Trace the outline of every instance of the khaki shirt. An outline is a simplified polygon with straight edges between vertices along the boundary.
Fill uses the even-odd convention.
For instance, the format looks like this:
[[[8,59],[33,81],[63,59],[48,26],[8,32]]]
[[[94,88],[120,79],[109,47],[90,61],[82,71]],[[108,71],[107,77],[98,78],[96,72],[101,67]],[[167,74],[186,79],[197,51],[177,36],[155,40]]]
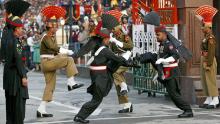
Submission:
[[[209,66],[211,66],[213,62],[215,56],[215,52],[216,42],[215,38],[213,34],[207,34],[203,40],[201,44],[201,49],[203,52],[207,52],[208,53],[206,57],[208,67]]]
[[[123,43],[123,47],[122,48],[116,46],[116,44],[111,44],[111,48],[114,53],[123,53],[123,51],[121,51],[124,50],[125,51],[134,49],[133,48],[133,43],[130,37],[131,36],[125,35],[122,33],[120,34],[117,36],[116,35],[116,39],[122,42]],[[122,49],[122,50],[119,50],[121,49]]]
[[[55,37],[47,35],[45,35],[42,40],[41,42],[40,51],[41,56],[42,54],[46,54],[57,55],[59,51],[60,47],[58,47],[57,42],[55,38]]]

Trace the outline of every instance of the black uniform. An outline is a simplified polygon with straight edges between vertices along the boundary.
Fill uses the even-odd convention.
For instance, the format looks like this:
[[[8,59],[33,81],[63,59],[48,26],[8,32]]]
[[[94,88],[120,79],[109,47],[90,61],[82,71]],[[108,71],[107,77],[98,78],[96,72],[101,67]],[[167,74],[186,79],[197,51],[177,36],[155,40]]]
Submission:
[[[4,54],[5,63],[4,67],[3,78],[3,87],[5,91],[6,105],[6,124],[21,124],[25,123],[23,121],[25,117],[25,107],[26,101],[29,97],[28,95],[28,91],[27,87],[22,86],[22,78],[27,77],[26,75],[26,71],[24,65],[22,61],[22,45],[20,41],[13,35],[13,31],[9,28],[10,29],[5,29],[4,32],[5,36],[2,38],[2,42],[4,42],[4,46],[5,48],[1,50]]]
[[[175,63],[178,63],[179,57],[180,57],[179,54],[176,49],[171,42],[167,40],[167,41],[162,42],[159,47],[159,52],[158,54],[154,53],[148,53],[150,52],[140,55],[139,59],[141,63],[151,63],[153,66],[158,72],[159,73],[163,73],[165,77],[164,81],[160,78],[159,82],[163,83],[166,88],[169,95],[176,106],[185,112],[190,112],[192,111],[190,105],[183,100],[181,96],[180,88],[178,80],[179,76],[179,70],[178,66],[174,67],[164,67],[164,65],[156,65],[155,63],[158,58],[163,58],[165,59],[172,56],[175,60],[174,64]],[[159,72],[162,71],[164,72]],[[173,64],[172,62],[171,64]]]
[[[107,95],[111,89],[112,85],[114,80],[113,79],[111,68],[112,67],[108,66],[109,61],[117,61],[115,62],[126,64],[126,60],[122,57],[119,57],[114,54],[109,48],[105,48],[101,50],[101,51],[98,55],[94,57],[94,61],[91,64],[91,66],[107,66],[107,69],[105,70],[90,70],[90,74],[92,83],[88,89],[87,88],[87,92],[92,94],[92,100],[84,104],[79,112],[76,116],[77,117],[81,117],[79,118],[85,119],[99,106],[103,99],[103,97],[107,96]],[[87,53],[88,49],[85,48],[90,47],[89,49],[93,49],[92,55],[93,54],[102,46],[102,39],[98,37],[94,36],[96,37],[92,37],[88,43],[83,47],[79,50],[80,51],[73,56],[77,56],[84,55],[81,53]]]

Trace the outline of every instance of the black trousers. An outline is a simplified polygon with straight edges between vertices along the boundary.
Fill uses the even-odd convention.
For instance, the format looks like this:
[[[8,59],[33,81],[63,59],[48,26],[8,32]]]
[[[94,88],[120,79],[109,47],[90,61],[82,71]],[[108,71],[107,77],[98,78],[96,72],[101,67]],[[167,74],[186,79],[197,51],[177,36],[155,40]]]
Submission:
[[[179,85],[178,80],[177,78],[173,78],[169,80],[165,80],[164,83],[164,84],[171,99],[178,108],[184,111],[192,111],[192,110],[189,104],[182,99],[184,98],[182,98]]]
[[[103,99],[104,96],[99,92],[97,91],[99,90],[96,90],[95,86],[94,89],[92,93],[93,96],[91,100],[90,101],[85,103],[80,110],[76,116],[85,119],[92,114],[101,103]]]
[[[17,93],[16,96],[9,95],[8,91],[5,91],[6,105],[6,124],[24,124],[25,112],[26,99],[23,98],[20,92]]]

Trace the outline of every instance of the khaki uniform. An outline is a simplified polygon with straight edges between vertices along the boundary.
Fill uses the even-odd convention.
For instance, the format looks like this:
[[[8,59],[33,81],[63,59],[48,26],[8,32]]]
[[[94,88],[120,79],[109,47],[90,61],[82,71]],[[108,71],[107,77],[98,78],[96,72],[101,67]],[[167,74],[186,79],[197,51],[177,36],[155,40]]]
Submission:
[[[113,75],[114,78],[114,82],[116,87],[119,103],[120,104],[128,103],[129,102],[128,100],[128,96],[123,96],[119,95],[120,91],[120,84],[123,82],[127,83],[126,82],[125,77],[125,73],[128,69],[128,67],[120,66],[117,70]],[[114,44],[111,45],[112,51],[117,54],[119,55],[123,53],[123,51],[132,50],[133,48],[133,43],[131,39],[128,35],[124,35],[125,34],[122,34],[122,33],[117,36],[116,35],[116,39],[122,42],[123,42],[123,48],[119,48]],[[123,50],[120,50],[121,49]]]
[[[65,55],[58,55],[59,49],[59,48],[57,45],[56,39],[54,37],[46,35],[42,40],[41,45],[40,54],[43,55],[53,55],[56,57],[52,58],[46,58],[48,57],[41,58],[41,62],[42,70],[44,74],[46,83],[46,85],[43,96],[43,101],[52,101],[53,91],[54,93],[56,82],[56,70],[61,68],[65,68],[66,70],[67,76],[68,78],[73,76],[77,74],[78,72],[73,59],[72,58]]]
[[[201,62],[200,67],[201,73],[201,79],[204,92],[204,95],[209,96],[218,96],[218,87],[216,81],[217,68],[217,64],[215,56],[215,52],[216,42],[215,37],[211,34],[207,34],[203,40],[201,46]],[[206,70],[207,67],[211,69],[210,70]]]

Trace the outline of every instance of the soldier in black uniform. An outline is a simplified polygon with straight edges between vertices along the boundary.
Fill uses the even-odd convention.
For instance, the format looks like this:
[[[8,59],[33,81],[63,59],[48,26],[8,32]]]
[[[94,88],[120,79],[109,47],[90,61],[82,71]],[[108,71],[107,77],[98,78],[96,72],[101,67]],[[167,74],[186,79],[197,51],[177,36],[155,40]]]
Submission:
[[[193,117],[193,113],[191,108],[190,105],[183,100],[180,92],[180,88],[178,80],[179,74],[178,62],[180,57],[178,52],[174,46],[172,42],[167,39],[167,33],[164,26],[160,26],[156,28],[156,34],[158,42],[160,42],[159,48],[159,52],[158,54],[154,53],[146,53],[142,54],[138,57],[135,58],[139,60],[143,63],[151,63],[158,72],[160,74],[161,74],[159,78],[158,78],[161,83],[163,83],[166,88],[168,93],[171,98],[171,99],[178,108],[184,111],[182,114],[178,115],[179,118],[182,118]]]
[[[9,23],[7,26],[7,36],[2,39],[2,41],[7,42],[4,53],[5,53],[4,59],[5,59],[4,71],[3,76],[3,87],[5,91],[6,103],[6,123],[9,124],[21,124],[25,123],[23,121],[25,117],[25,109],[26,99],[30,98],[29,97],[28,95],[27,82],[28,84],[27,79],[26,70],[22,61],[22,44],[19,40],[18,38],[22,35],[22,28],[23,24],[18,16],[12,16],[8,19],[6,19]]]
[[[23,34],[23,25],[21,20],[19,17],[23,15],[23,13],[27,10],[30,5],[28,2],[22,1],[9,1],[5,4],[7,16],[6,17],[6,25],[4,28],[3,35],[1,40],[2,46],[1,52],[3,56],[1,57],[3,58],[5,62],[3,74],[3,89],[5,90],[6,106],[6,124],[22,124],[24,123],[25,113],[25,109],[26,99],[28,99],[29,98],[27,85],[28,85],[26,70],[22,61],[22,49],[23,47],[21,42],[19,39]]]
[[[115,61],[122,64],[127,65],[126,60],[122,57],[117,56],[108,48],[110,32],[106,29],[102,29],[99,33],[100,37],[95,36],[92,38],[96,40],[95,41],[93,40],[89,41],[90,47],[94,48],[92,54],[94,58],[90,65],[90,74],[92,83],[88,89],[87,90],[88,93],[92,94],[92,100],[84,104],[78,114],[75,116],[74,121],[84,123],[89,123],[89,121],[85,120],[91,113],[95,111],[95,109],[99,106],[103,99],[103,97],[107,96],[112,86],[113,82],[113,78],[112,74],[111,67],[108,66],[109,61]],[[78,54],[75,56],[80,56],[81,52],[80,53],[81,49]]]

